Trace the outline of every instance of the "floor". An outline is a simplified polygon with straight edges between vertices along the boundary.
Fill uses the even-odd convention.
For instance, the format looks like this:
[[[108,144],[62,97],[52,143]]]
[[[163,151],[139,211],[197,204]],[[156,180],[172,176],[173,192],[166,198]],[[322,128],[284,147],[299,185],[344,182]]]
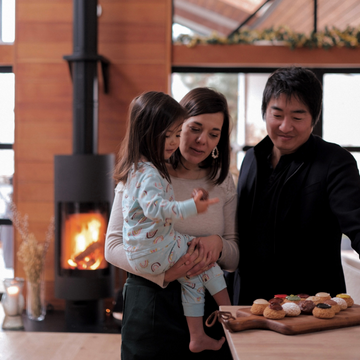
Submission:
[[[95,359],[120,360],[120,351],[121,335],[107,334],[87,334],[79,333],[75,334],[67,333],[41,333],[39,336],[37,333],[25,332],[0,332],[1,360],[59,360],[84,360]]]
[[[102,359],[111,360],[120,360],[121,335],[119,330],[117,333],[71,332],[60,331],[63,321],[60,314],[48,314],[43,322],[37,322],[29,320],[24,313],[22,319],[26,330],[6,330],[0,329],[0,360],[7,360],[76,360]],[[3,306],[0,306],[0,324],[3,324],[4,316]],[[115,329],[108,329],[112,332]],[[54,324],[57,320],[58,324]]]
[[[1,360],[62,360],[84,360],[95,359],[118,360],[120,359],[121,334],[115,334],[83,333],[49,332],[7,331],[2,330],[0,333],[0,356]],[[2,324],[4,315],[2,306],[0,309],[0,321]]]

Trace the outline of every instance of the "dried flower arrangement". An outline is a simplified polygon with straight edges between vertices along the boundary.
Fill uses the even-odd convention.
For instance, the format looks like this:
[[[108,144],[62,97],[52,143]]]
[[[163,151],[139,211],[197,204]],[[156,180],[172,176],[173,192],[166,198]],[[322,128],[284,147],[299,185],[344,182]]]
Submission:
[[[27,286],[31,288],[28,289],[27,308],[30,313],[32,318],[40,318],[43,310],[40,296],[41,294],[41,282],[45,263],[45,259],[49,246],[54,234],[54,218],[51,218],[51,220],[47,230],[44,243],[39,243],[36,239],[33,233],[29,233],[28,215],[22,216],[13,202],[10,205],[11,214],[10,216],[14,226],[19,233],[22,239],[17,255],[19,261],[23,263],[23,267],[25,272],[28,283]]]

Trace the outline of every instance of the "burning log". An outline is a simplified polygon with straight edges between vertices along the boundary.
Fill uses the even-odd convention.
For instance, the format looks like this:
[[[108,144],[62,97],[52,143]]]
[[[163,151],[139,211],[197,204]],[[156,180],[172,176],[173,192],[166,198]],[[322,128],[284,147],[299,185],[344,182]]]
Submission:
[[[79,262],[84,260],[85,258],[89,256],[94,252],[100,248],[101,248],[101,246],[100,242],[93,242],[82,252],[75,257],[74,260],[75,262]]]

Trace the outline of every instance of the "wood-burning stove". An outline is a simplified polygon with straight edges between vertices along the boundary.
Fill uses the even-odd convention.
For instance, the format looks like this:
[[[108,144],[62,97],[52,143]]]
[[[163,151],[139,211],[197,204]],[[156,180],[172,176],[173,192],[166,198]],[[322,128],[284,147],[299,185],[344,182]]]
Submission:
[[[105,58],[97,54],[97,0],[74,0],[74,45],[74,54],[64,57],[69,63],[73,84],[73,155],[57,155],[54,160],[55,170],[54,178],[55,194],[55,296],[65,300],[65,315],[67,325],[73,328],[101,324],[104,319],[105,310],[103,304],[103,299],[113,296],[113,268],[104,258],[105,235],[113,197],[114,184],[111,176],[114,164],[114,154],[102,155],[97,154],[97,129],[98,95],[97,65],[100,60],[103,65],[108,63]]]

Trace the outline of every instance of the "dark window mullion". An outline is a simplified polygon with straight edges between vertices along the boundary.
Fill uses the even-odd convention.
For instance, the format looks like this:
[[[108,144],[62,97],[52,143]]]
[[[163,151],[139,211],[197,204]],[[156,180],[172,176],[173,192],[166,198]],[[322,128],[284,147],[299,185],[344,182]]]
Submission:
[[[9,219],[4,218],[0,218],[0,226],[3,225],[12,225],[12,221]]]
[[[350,152],[360,152],[360,147],[346,146],[342,146],[342,147]]]
[[[13,144],[1,143],[0,144],[0,150],[7,149],[13,149]]]

